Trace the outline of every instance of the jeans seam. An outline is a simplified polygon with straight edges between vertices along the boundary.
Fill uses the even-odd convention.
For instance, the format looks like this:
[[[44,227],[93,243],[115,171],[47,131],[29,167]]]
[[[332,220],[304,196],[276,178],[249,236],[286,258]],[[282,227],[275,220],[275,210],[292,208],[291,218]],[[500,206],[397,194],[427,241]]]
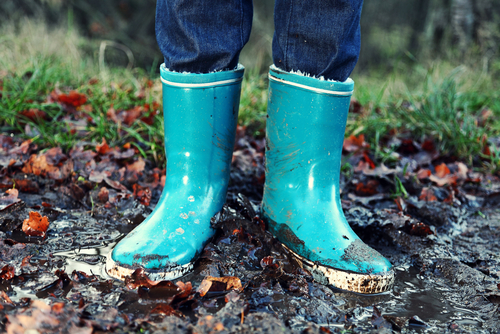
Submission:
[[[241,47],[243,47],[243,42],[244,38],[243,37],[243,27],[244,21],[243,23],[244,17],[243,0],[240,0],[240,39]]]
[[[284,65],[285,70],[288,70],[287,65],[288,67],[288,48],[289,40],[290,26],[291,18],[293,10],[293,1],[291,1],[290,4],[290,10],[287,22],[287,31],[285,45]]]

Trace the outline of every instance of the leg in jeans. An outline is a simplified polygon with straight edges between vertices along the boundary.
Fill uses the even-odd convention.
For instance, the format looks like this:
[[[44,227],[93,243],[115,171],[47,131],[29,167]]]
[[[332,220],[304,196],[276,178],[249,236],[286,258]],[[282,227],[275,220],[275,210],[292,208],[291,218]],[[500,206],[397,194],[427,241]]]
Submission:
[[[249,39],[252,21],[253,9],[251,0],[158,0],[156,15],[156,35],[158,44],[164,56],[165,67],[176,72],[205,73],[217,71],[232,70],[236,68],[240,51]]]
[[[299,71],[318,77],[339,81],[345,81],[353,70],[359,56],[360,44],[360,17],[363,0],[310,0],[306,1],[286,0],[276,0],[275,7],[275,32],[273,40],[273,59],[275,66],[284,71]]]
[[[269,71],[269,96],[266,126],[266,175],[261,215],[269,230],[311,273],[316,281],[345,290],[368,294],[389,291],[394,281],[394,272],[389,261],[362,241],[350,227],[343,213],[340,199],[339,186],[342,147],[350,100],[354,84],[348,77],[357,63],[359,48],[359,21],[362,1],[320,0],[299,1],[293,0],[276,0],[275,21],[276,30],[273,42],[273,56],[275,64]],[[299,75],[298,71],[314,76]]]
[[[238,56],[249,35],[252,16],[251,1],[173,0],[158,0],[157,19],[157,38],[165,57],[165,63],[160,69],[163,88],[163,101],[165,146],[167,162],[167,176],[161,197],[153,212],[138,226],[117,244],[107,257],[106,268],[109,275],[122,280],[131,275],[136,268],[142,267],[151,279],[176,279],[191,270],[198,256],[214,233],[209,220],[222,208],[225,201],[236,128],[243,69],[237,67]]]

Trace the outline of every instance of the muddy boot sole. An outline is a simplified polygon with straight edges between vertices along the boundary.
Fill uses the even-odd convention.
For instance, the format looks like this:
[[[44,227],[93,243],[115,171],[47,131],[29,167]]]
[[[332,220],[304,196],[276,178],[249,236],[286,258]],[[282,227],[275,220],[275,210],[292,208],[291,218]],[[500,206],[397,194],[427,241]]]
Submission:
[[[149,279],[154,281],[167,280],[173,280],[178,278],[186,274],[193,269],[194,265],[194,261],[187,264],[158,270],[144,269],[144,273],[148,276]],[[129,268],[121,266],[115,261],[111,257],[112,250],[107,254],[106,263],[106,271],[108,275],[116,279],[124,281],[126,277],[130,277],[134,272],[138,268]]]
[[[334,268],[313,262],[299,255],[283,244],[282,244],[284,248],[288,250],[302,265],[306,269],[311,273],[315,281],[324,285],[328,285],[341,290],[363,294],[378,294],[390,291],[391,290],[395,280],[395,275],[393,270],[385,273],[375,274],[363,274],[346,271]]]

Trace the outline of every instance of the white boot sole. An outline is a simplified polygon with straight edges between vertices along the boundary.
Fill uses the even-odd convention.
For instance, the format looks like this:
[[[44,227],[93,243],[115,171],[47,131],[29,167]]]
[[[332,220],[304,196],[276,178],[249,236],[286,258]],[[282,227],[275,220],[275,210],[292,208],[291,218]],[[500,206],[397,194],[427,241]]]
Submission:
[[[193,269],[194,265],[194,261],[184,265],[177,266],[173,271],[171,267],[167,270],[158,270],[144,269],[145,273],[149,279],[154,281],[169,280],[173,280],[178,278],[184,275]],[[124,281],[126,277],[130,277],[136,269],[128,268],[121,266],[116,262],[112,259],[111,255],[112,251],[107,254],[106,263],[106,271],[108,275],[119,280]]]
[[[330,285],[339,289],[362,294],[378,294],[390,291],[391,290],[395,280],[395,275],[393,270],[387,272],[375,274],[363,274],[346,271],[315,263],[299,255],[284,245],[282,244],[284,248],[288,250],[312,275],[315,281],[324,285]]]

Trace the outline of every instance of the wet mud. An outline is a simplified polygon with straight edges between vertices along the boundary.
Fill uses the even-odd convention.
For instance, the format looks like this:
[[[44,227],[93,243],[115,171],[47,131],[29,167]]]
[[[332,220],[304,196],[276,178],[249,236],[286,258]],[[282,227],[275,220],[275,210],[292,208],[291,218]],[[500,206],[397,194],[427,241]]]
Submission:
[[[117,197],[112,206],[100,199],[101,189],[93,185],[77,184],[85,192],[81,197],[61,195],[60,185],[40,181],[37,193],[19,192],[18,201],[0,207],[0,332],[23,333],[26,328],[36,328],[39,333],[161,332],[176,333],[280,332],[303,333],[393,333],[497,333],[500,327],[500,209],[486,200],[460,204],[435,201],[423,202],[410,198],[403,213],[394,202],[379,198],[367,206],[344,195],[343,204],[347,219],[362,240],[391,261],[395,268],[396,280],[391,292],[379,295],[358,295],[319,284],[267,230],[259,215],[262,184],[262,166],[256,162],[254,169],[241,169],[234,163],[227,206],[211,221],[217,233],[204,249],[192,272],[173,282],[150,282],[139,269],[123,283],[106,275],[104,268],[106,253],[149,214],[159,197],[161,187],[154,187],[147,206],[141,196],[119,196],[112,188],[109,197]],[[50,225],[45,237],[27,237],[21,230],[22,223],[32,210],[49,218]],[[263,152],[263,144],[248,145],[240,148]],[[475,190],[478,198],[488,199],[491,190]],[[343,179],[344,189],[349,189],[349,181]]]

